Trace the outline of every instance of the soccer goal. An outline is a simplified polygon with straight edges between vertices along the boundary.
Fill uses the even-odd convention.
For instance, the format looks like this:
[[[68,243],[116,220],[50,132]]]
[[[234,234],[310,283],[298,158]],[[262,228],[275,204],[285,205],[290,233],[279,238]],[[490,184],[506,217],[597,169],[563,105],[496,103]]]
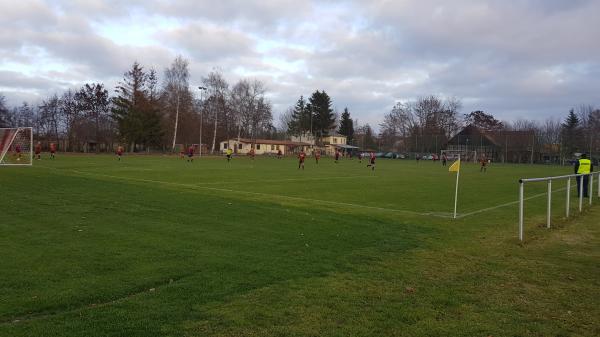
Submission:
[[[444,155],[445,153],[448,160],[452,161],[456,160],[460,158],[464,162],[473,162],[477,160],[477,155],[476,151],[458,150],[453,150],[447,149],[449,150],[441,150],[440,155],[440,157]]]
[[[0,166],[11,165],[32,165],[33,157],[33,131],[31,127],[19,127],[15,128],[0,128]]]
[[[571,206],[571,200],[572,180],[576,183],[580,180],[581,187],[578,194],[578,211],[582,212],[583,209],[585,184],[587,184],[588,198],[589,205],[592,205],[594,194],[594,182],[597,181],[597,188],[596,190],[597,196],[600,200],[600,172],[593,172],[589,174],[575,174],[549,177],[520,179],[519,182],[519,240],[523,241],[525,201],[542,195],[536,195],[525,198],[525,185],[535,183],[547,183],[547,191],[545,194],[547,198],[547,204],[546,227],[551,228],[553,182],[566,181],[566,187],[564,187],[566,204],[565,205],[565,217],[569,218]]]

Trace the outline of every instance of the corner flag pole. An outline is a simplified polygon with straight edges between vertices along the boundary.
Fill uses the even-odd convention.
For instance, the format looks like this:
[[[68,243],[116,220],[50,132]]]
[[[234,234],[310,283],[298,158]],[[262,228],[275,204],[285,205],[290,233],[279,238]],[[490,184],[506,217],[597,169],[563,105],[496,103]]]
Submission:
[[[454,210],[454,214],[453,218],[456,219],[457,215],[457,208],[458,190],[459,182],[460,170],[459,170],[456,175],[456,180],[455,195]]]
[[[460,168],[460,164],[461,160],[459,154],[459,157],[457,161],[450,166],[449,171],[452,172],[457,172],[456,177],[455,196],[454,209],[453,218],[456,219],[457,215],[457,209],[458,189],[459,184]]]

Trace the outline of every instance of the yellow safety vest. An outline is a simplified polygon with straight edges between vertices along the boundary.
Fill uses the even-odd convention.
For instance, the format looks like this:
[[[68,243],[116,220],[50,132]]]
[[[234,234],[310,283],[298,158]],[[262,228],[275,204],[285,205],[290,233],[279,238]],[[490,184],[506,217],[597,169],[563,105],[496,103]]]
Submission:
[[[591,170],[591,160],[589,159],[580,159],[579,162],[579,167],[577,173],[578,174],[589,174]]]

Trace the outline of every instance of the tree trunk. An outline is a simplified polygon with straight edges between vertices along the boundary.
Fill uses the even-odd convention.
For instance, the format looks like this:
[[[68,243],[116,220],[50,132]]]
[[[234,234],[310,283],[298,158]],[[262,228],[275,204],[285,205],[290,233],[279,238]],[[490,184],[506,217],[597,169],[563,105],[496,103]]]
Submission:
[[[95,132],[96,144],[95,148],[95,152],[98,153],[99,151],[99,143],[100,145],[99,136],[99,118],[97,113],[96,112],[95,124],[96,122]]]
[[[179,90],[177,93],[176,112],[175,120],[174,131],[172,146],[172,151],[174,151],[175,150],[176,140],[178,125],[179,104]]]
[[[212,148],[211,153],[214,153],[215,149],[216,141],[217,130],[218,118],[218,109],[215,109],[215,115],[214,130],[213,137]]]

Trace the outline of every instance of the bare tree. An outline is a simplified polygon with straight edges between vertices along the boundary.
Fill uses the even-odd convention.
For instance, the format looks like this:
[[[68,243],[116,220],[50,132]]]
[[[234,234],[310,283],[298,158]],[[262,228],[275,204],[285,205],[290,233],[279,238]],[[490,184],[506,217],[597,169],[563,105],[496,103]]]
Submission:
[[[90,84],[85,84],[79,91],[75,93],[75,98],[78,108],[85,115],[88,128],[88,132],[86,132],[88,142],[93,139],[97,145],[103,144],[108,146],[108,135],[115,131],[110,124],[111,120],[109,116],[110,104],[109,95],[103,84],[99,83],[94,83]],[[95,147],[96,152],[100,151],[99,145]]]
[[[189,62],[181,56],[177,56],[169,68],[165,69],[165,76],[163,88],[163,98],[167,105],[167,109],[174,111],[174,118],[173,135],[171,149],[174,152],[176,143],[180,116],[180,112],[183,96],[192,97],[189,88],[189,72],[188,68]]]
[[[39,107],[40,116],[40,120],[46,130],[46,138],[50,138],[52,136],[54,140],[58,143],[59,139],[59,131],[60,109],[60,99],[56,94],[42,101],[42,103]]]
[[[208,103],[210,112],[212,112],[214,125],[211,152],[214,152],[216,147],[217,133],[220,112],[224,112],[226,109],[226,99],[228,84],[219,70],[214,70],[209,73],[207,77],[203,78],[202,83],[208,88],[209,96],[207,103]]]
[[[244,130],[245,125],[247,126],[249,122],[249,111],[248,113],[249,104],[248,104],[250,92],[250,84],[248,80],[242,79],[235,84],[232,89],[230,94],[230,98],[231,106],[233,111],[232,116],[235,120],[234,122],[237,129],[237,136],[238,142]]]
[[[556,144],[560,144],[561,132],[561,121],[553,118],[547,118],[540,126],[540,142],[544,144],[550,144],[548,145]]]
[[[518,119],[510,124],[507,128],[513,131],[524,131],[537,130],[539,129],[538,124],[536,121],[532,120],[522,119]]]
[[[70,89],[62,95],[59,102],[60,119],[67,136],[67,149],[71,151],[75,151],[75,145],[78,141],[76,139],[76,126],[80,119],[80,110],[78,109],[77,102],[75,98],[75,95]]]
[[[5,97],[4,96],[0,94],[0,128],[4,127],[8,127],[12,126],[12,115],[6,103]]]
[[[292,117],[293,113],[293,107],[290,107],[284,112],[280,114],[278,119],[277,128],[280,131],[284,133],[288,133],[289,129],[288,129],[290,124],[293,119]]]

